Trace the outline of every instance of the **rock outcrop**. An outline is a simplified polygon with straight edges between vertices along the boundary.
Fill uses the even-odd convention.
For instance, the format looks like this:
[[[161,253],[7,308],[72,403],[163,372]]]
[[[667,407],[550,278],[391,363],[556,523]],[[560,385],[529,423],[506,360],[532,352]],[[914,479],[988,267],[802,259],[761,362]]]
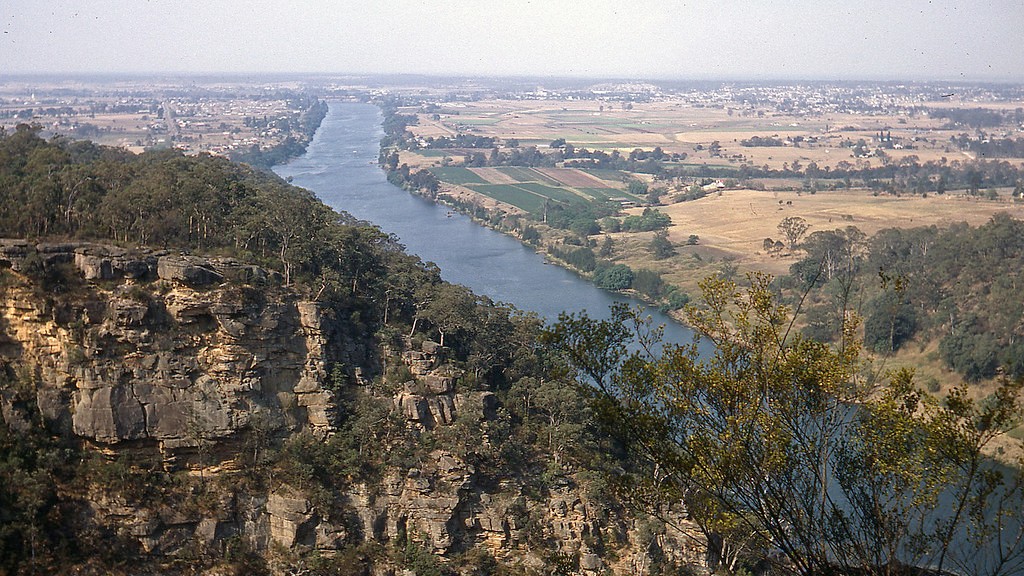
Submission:
[[[37,412],[50,428],[78,436],[101,461],[132,460],[151,472],[143,481],[94,482],[81,500],[83,518],[112,531],[149,558],[183,558],[240,541],[259,554],[275,550],[329,555],[362,542],[413,543],[442,559],[476,548],[508,564],[541,569],[549,559],[536,551],[539,541],[563,558],[572,558],[579,574],[641,573],[650,568],[652,549],[678,563],[698,563],[700,550],[682,544],[682,535],[661,534],[655,541],[638,541],[638,522],[627,513],[590,500],[570,476],[558,477],[540,494],[512,477],[485,481],[475,467],[442,445],[431,449],[414,466],[390,469],[377,480],[338,479],[340,488],[325,505],[325,495],[295,480],[251,480],[252,452],[302,433],[323,440],[339,433],[338,394],[367,394],[363,374],[380,375],[378,352],[370,336],[328,317],[320,306],[281,286],[278,274],[236,261],[87,244],[38,244],[0,240],[0,268],[9,268],[0,291],[0,365],[30,380],[32,392],[1,390],[0,413],[10,430],[28,430]],[[483,423],[497,418],[498,400],[493,391],[459,388],[463,373],[449,362],[448,351],[434,342],[404,343],[400,349],[383,352],[399,359],[409,377],[386,400],[411,434],[432,434],[463,421]],[[60,291],[41,291],[35,275],[60,284]]]

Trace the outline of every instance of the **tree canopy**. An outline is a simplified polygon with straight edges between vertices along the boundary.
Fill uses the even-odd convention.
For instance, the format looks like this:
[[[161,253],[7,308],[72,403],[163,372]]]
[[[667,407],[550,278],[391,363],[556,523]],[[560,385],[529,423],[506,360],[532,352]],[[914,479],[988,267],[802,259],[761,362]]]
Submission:
[[[659,351],[660,333],[638,312],[619,307],[608,322],[578,316],[566,317],[545,336],[571,367],[595,383],[597,412],[611,433],[622,439],[637,463],[620,474],[620,485],[636,502],[653,511],[681,503],[708,538],[710,566],[734,574],[779,553],[772,563],[786,574],[912,574],[915,566],[977,574],[1012,574],[1024,567],[1024,531],[1020,516],[1021,474],[984,459],[987,448],[1021,419],[1020,384],[1006,381],[986,403],[970,401],[964,389],[953,390],[941,403],[916,390],[910,370],[891,373],[884,386],[870,387],[860,373],[856,323],[845,322],[840,342],[833,346],[810,340],[792,331],[791,313],[774,297],[768,276],[752,276],[747,291],[722,278],[705,280],[702,304],[686,308],[689,323],[716,347],[712,356],[703,359],[694,345],[668,345]]]

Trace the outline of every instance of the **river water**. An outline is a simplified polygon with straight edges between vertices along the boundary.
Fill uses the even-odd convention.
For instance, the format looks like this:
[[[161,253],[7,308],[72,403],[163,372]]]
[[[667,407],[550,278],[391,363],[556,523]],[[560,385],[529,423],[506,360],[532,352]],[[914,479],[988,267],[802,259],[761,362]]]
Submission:
[[[438,265],[445,280],[467,286],[477,293],[537,314],[547,321],[554,321],[560,312],[586,312],[594,318],[606,318],[613,303],[634,301],[601,289],[565,269],[544,263],[543,257],[514,239],[474,223],[471,219],[392,185],[377,164],[382,117],[378,107],[363,103],[332,102],[326,116],[304,155],[274,169],[281,177],[291,177],[294,184],[310,190],[331,207],[377,225],[385,231],[397,235],[407,251]],[[665,325],[666,342],[690,343],[693,332],[654,309],[648,309],[655,323]]]
[[[574,312],[587,311],[592,317],[607,318],[610,305],[616,302],[636,302],[598,288],[565,269],[544,263],[544,258],[511,238],[476,224],[468,218],[391,185],[377,165],[382,117],[378,108],[367,104],[332,102],[329,112],[304,155],[275,169],[280,176],[292,178],[294,184],[308,189],[333,208],[373,223],[398,236],[409,252],[439,265],[444,279],[467,286],[475,292],[537,314],[551,322],[563,311]],[[655,322],[665,325],[666,342],[690,343],[693,332],[656,310],[648,309]],[[706,341],[701,352],[706,358],[712,349]],[[1015,518],[1009,522],[1014,531],[1021,519]],[[984,563],[989,557],[983,552],[977,561]]]

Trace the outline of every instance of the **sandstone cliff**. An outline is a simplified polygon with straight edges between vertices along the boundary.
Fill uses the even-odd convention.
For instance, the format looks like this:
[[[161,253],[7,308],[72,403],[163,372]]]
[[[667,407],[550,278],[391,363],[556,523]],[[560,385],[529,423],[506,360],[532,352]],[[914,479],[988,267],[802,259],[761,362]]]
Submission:
[[[231,260],[77,243],[53,244],[0,241],[0,304],[0,361],[5,375],[0,397],[4,425],[15,435],[40,429],[74,439],[81,464],[55,496],[74,510],[75,530],[111,535],[122,554],[138,560],[127,574],[238,566],[239,557],[249,558],[249,568],[285,574],[303,567],[323,573],[390,574],[472,569],[491,564],[540,573],[645,573],[655,566],[701,563],[699,539],[689,527],[680,532],[654,520],[638,518],[613,502],[592,496],[572,471],[539,479],[536,468],[484,474],[472,460],[442,441],[461,426],[483,429],[504,410],[493,390],[459,384],[466,374],[436,342],[405,338],[383,345],[359,327],[284,285],[275,273]],[[373,474],[350,474],[327,483],[277,465],[270,455],[302,437],[318,447],[346,433],[343,398],[377,399],[415,447],[401,462],[392,457]],[[379,437],[374,445],[388,452],[393,447]]]

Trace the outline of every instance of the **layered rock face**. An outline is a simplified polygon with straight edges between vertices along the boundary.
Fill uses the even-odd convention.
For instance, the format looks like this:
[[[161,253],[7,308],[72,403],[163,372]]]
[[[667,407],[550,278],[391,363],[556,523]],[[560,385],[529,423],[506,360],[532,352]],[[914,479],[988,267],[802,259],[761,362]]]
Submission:
[[[303,432],[323,441],[336,433],[339,386],[362,390],[364,374],[380,374],[380,354],[370,337],[327,317],[323,309],[283,287],[273,272],[231,261],[81,244],[34,245],[23,241],[0,241],[0,267],[10,268],[0,289],[0,363],[32,383],[30,391],[0,390],[3,421],[12,431],[28,429],[38,413],[49,427],[81,438],[100,459],[131,458],[165,475],[185,476],[203,487],[178,492],[164,500],[134,498],[124,486],[93,484],[79,498],[92,523],[110,529],[153,560],[187,557],[199,550],[221,550],[238,541],[260,554],[330,555],[363,542],[393,543],[412,542],[440,558],[478,548],[508,564],[542,569],[551,559],[535,549],[541,539],[582,574],[646,572],[655,556],[681,563],[700,563],[701,548],[693,544],[695,533],[645,529],[630,514],[592,502],[568,478],[538,495],[517,481],[483,482],[474,467],[443,446],[428,450],[415,467],[390,470],[375,482],[346,481],[339,500],[327,506],[308,487],[269,478],[258,483],[238,481],[250,452]],[[412,376],[388,400],[408,430],[427,432],[450,426],[461,413],[481,422],[493,418],[499,402],[490,391],[456,392],[460,372],[447,361],[445,349],[430,341],[391,351]],[[398,574],[394,561],[371,565],[374,574]]]
[[[0,302],[5,325],[4,359],[35,368],[41,411],[48,420],[70,422],[74,434],[112,447],[129,440],[153,443],[169,459],[177,449],[230,438],[251,427],[254,418],[273,430],[309,428],[321,436],[329,431],[331,395],[321,387],[327,370],[326,340],[318,307],[272,287],[255,288],[232,284],[209,286],[227,276],[269,277],[260,269],[228,262],[154,253],[131,254],[100,246],[44,245],[20,260],[6,257],[13,270],[21,270],[29,259],[46,269],[65,263],[87,280],[81,287],[62,288],[54,298],[42,298],[30,285],[6,287]],[[267,300],[264,288],[278,294]]]

